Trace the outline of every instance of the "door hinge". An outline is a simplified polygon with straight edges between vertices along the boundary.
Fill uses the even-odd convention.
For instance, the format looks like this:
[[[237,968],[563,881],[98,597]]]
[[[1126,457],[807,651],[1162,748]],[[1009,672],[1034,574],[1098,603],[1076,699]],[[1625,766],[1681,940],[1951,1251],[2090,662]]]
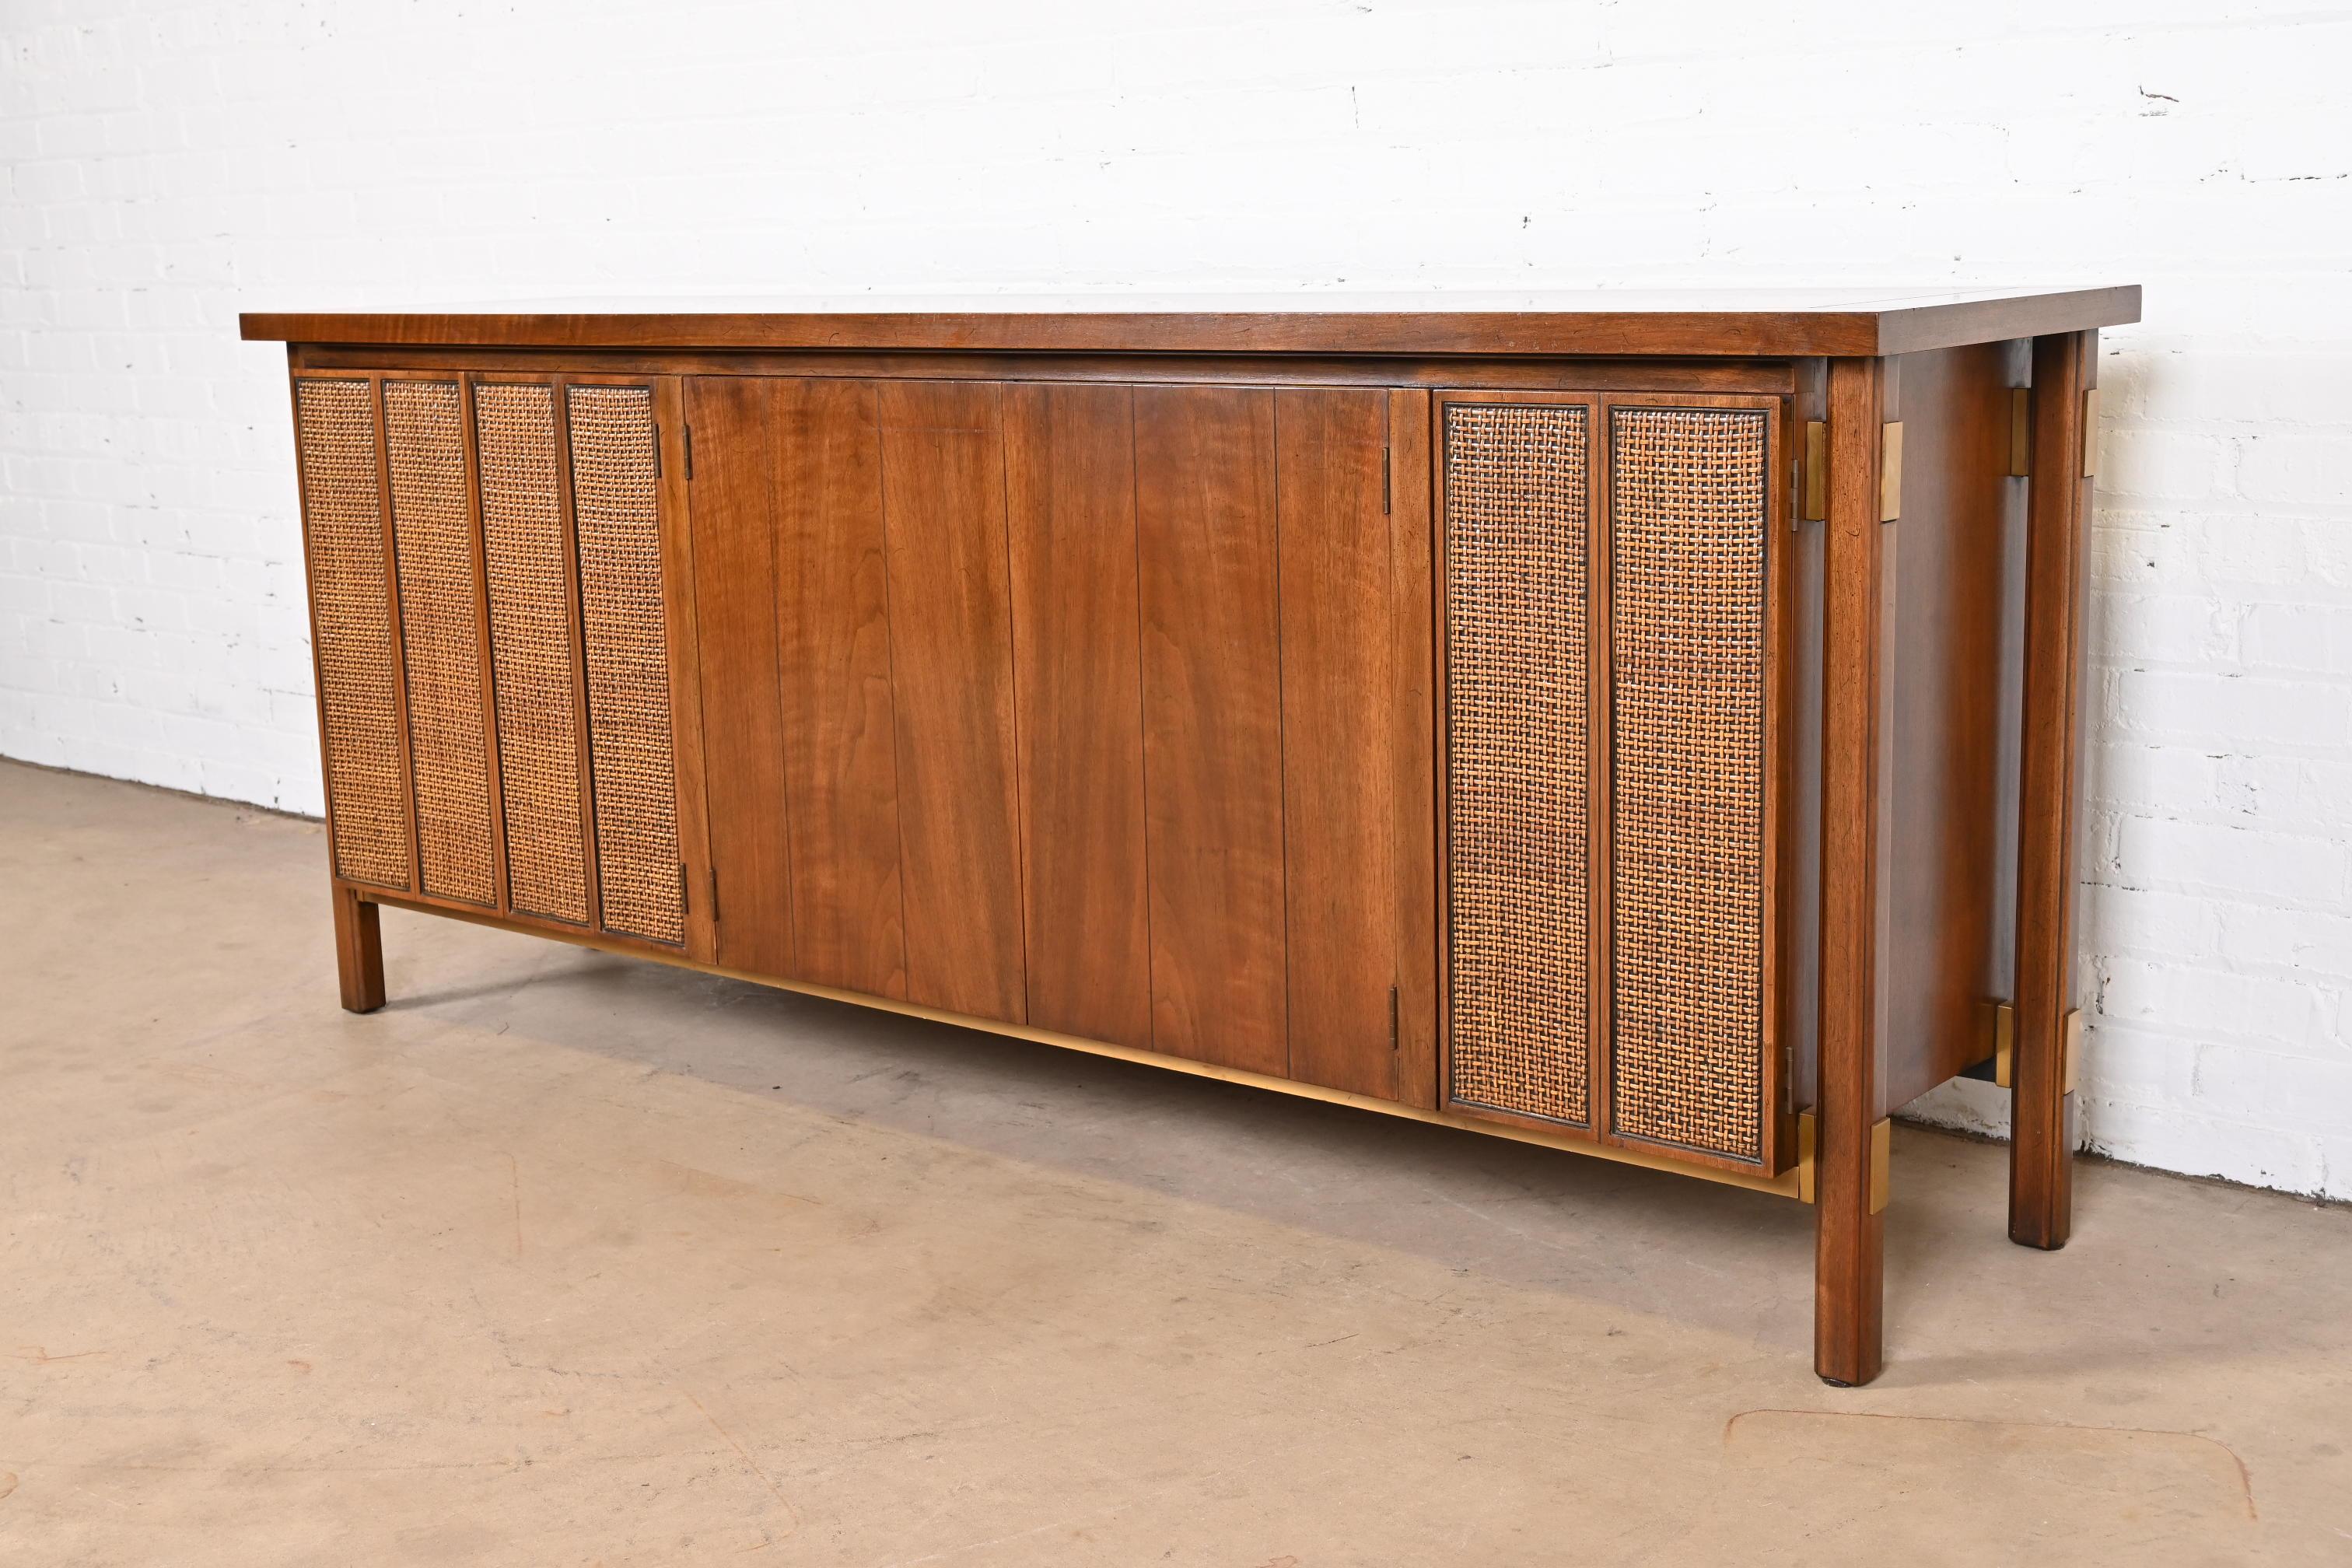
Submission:
[[[657,420],[653,426],[653,458],[654,476],[657,480],[663,477],[662,443],[662,432],[660,425]]]
[[[1400,988],[1392,984],[1390,994],[1390,1041],[1392,1054],[1400,1049]]]
[[[1391,449],[1384,447],[1383,453],[1382,481],[1382,508],[1384,515],[1391,513]]]
[[[708,878],[710,918],[714,925],[719,921],[721,910],[717,872],[715,865],[709,869]]]
[[[1903,447],[1903,426],[1899,420],[1883,424],[1880,477],[1879,522],[1899,521],[1902,503]]]
[[[1825,421],[1807,421],[1804,426],[1803,475],[1801,489],[1801,514],[1803,521],[1826,521],[1828,495],[1827,426]]]
[[[687,866],[680,862],[677,867],[677,881],[682,916],[691,912],[690,908],[689,877]]]

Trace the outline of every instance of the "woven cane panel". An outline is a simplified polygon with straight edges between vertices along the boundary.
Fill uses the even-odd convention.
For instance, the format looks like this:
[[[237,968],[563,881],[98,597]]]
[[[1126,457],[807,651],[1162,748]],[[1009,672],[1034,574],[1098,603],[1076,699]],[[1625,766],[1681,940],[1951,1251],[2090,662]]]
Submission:
[[[489,592],[495,698],[511,904],[518,910],[582,923],[589,920],[576,720],[570,586],[562,542],[552,389],[547,385],[477,384],[475,394],[485,559]]]
[[[416,823],[425,891],[485,905],[494,901],[493,857],[477,607],[473,536],[464,465],[459,391],[457,384],[392,380],[383,384],[385,431],[396,555]]]
[[[1444,429],[1445,566],[1453,1098],[1460,1100],[1577,1124],[1589,1124],[1587,901],[1588,412],[1581,406],[1448,405]]]
[[[366,380],[305,379],[295,384],[296,414],[335,868],[351,880],[404,889],[409,886],[410,842],[399,749],[373,390]]]
[[[605,929],[666,942],[681,942],[684,935],[660,542],[657,527],[651,393],[644,387],[572,386],[567,399],[584,644],[601,902]]]
[[[1761,1158],[1761,1036],[1763,663],[1766,425],[1761,412],[1613,409],[1612,475],[1614,691],[1614,1024],[1612,1063],[1612,1126],[1617,1132],[1748,1160]]]

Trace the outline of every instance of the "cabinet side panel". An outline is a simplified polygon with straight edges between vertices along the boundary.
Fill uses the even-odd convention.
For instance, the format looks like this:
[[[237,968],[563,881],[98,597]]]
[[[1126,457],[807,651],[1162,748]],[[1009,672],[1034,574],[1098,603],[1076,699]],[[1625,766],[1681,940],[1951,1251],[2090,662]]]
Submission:
[[[786,776],[796,742],[784,732],[781,700],[774,426],[778,383],[758,377],[694,377],[686,383],[686,414],[696,468],[688,485],[716,942],[720,963],[749,973],[782,977],[797,974]]]
[[[1458,1101],[1580,1125],[1591,1124],[1589,1000],[1589,574],[1591,409],[1583,405],[1447,404],[1443,429],[1447,686],[1451,1097]]]
[[[552,387],[544,384],[482,383],[476,384],[478,458],[510,900],[515,910],[582,924],[589,919],[572,633],[572,595],[564,559]]]
[[[880,426],[908,972],[908,1001],[1007,1022],[1025,1022],[1021,843],[1015,787],[1013,696],[1001,386],[985,383],[887,381],[877,384],[877,422]]]
[[[1895,564],[1896,605],[1888,675],[1894,685],[1892,895],[1885,1104],[1897,1107],[1990,1054],[1989,1006],[2012,994],[2025,485],[2009,477],[2011,386],[2025,380],[2006,343],[1906,355],[1897,362],[1904,434],[1902,505]]]
[[[786,737],[783,763],[791,825],[796,974],[814,983],[903,1000],[906,989],[894,708],[875,386],[871,382],[779,379],[770,384],[776,408],[777,591],[782,645],[779,672]]]
[[[677,945],[685,936],[678,837],[677,768],[673,738],[651,387],[576,384],[566,389],[602,920],[605,930]]]
[[[1398,874],[1394,799],[1393,619],[1394,564],[1382,476],[1388,440],[1388,399],[1384,391],[1285,390],[1276,394],[1276,476],[1279,534],[1288,984],[1292,1076],[1307,1082],[1392,1100],[1400,1091],[1395,1042]]]
[[[1768,426],[1762,411],[1620,407],[1611,410],[1612,618],[1613,731],[1613,1024],[1610,1095],[1612,1132],[1738,1160],[1764,1158],[1762,1038],[1765,567]]]
[[[1149,1049],[1150,1010],[1132,392],[1130,387],[1031,384],[1005,388],[1005,456],[1027,949],[1027,1018],[1031,1026]]]
[[[1140,592],[1153,1049],[1280,1077],[1287,1072],[1279,603],[1277,597],[1274,394],[1266,390],[1150,386],[1135,389],[1135,458]]]
[[[496,902],[472,523],[465,461],[460,395],[457,383],[394,379],[383,384],[387,460],[394,536],[417,832],[424,892],[485,905]]]
[[[296,381],[295,405],[314,636],[316,640],[333,858],[336,874],[351,880],[404,890],[410,883],[410,836],[400,751],[373,385],[366,380],[307,378]]]

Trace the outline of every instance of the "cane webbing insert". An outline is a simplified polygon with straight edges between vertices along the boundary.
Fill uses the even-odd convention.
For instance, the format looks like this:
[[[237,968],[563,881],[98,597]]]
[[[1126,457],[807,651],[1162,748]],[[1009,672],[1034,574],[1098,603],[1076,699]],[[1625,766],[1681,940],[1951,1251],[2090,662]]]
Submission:
[[[475,390],[485,559],[489,593],[494,683],[510,899],[514,910],[580,923],[588,917],[569,583],[562,542],[552,389],[549,385],[478,384]]]
[[[1446,405],[1444,454],[1450,894],[1451,1092],[1454,1100],[1580,1125],[1589,1124],[1587,781],[1589,437],[1584,406],[1452,405]]]
[[[364,379],[302,379],[295,384],[296,416],[335,870],[351,880],[404,889],[410,881],[410,839],[400,759],[373,389]]]
[[[494,901],[493,854],[483,712],[472,521],[468,509],[458,386],[453,383],[387,380],[383,385],[386,446],[394,523],[417,831],[424,891],[486,905]]]
[[[650,389],[641,387],[583,385],[568,388],[567,403],[588,694],[589,724],[603,923],[611,931],[673,943],[684,940],[674,763]]]
[[[1761,1052],[1763,687],[1767,425],[1762,412],[1617,408],[1612,418],[1614,990],[1611,1106],[1615,1132],[1751,1161],[1761,1157]]]

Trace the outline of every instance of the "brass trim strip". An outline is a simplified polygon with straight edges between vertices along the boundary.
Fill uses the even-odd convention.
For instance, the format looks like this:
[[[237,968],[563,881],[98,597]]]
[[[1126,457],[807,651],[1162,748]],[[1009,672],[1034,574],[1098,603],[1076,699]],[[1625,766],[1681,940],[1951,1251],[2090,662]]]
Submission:
[[[1549,1134],[1533,1129],[1446,1113],[1226,1067],[805,983],[742,972],[629,942],[613,941],[591,931],[515,924],[491,912],[463,910],[352,887],[365,901],[564,942],[568,943],[750,983],[1264,1089],[1672,1173],[1812,1203],[1812,1157],[1811,1142],[1803,1142],[1800,1163],[1776,1177],[1688,1163],[1639,1150]]]

